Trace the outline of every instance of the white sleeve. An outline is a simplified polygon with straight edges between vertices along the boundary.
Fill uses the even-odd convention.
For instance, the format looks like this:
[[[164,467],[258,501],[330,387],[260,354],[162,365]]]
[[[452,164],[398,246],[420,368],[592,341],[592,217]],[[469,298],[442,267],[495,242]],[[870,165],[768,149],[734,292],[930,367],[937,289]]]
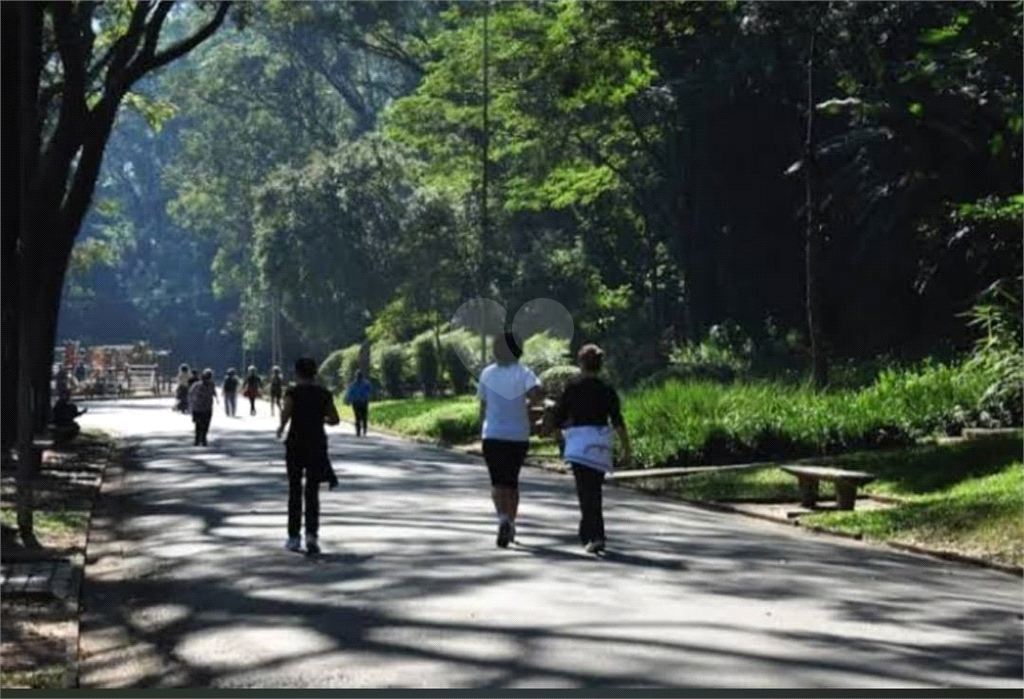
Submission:
[[[528,367],[523,366],[524,372],[523,371],[524,390],[528,391],[540,385],[539,379],[532,370]]]

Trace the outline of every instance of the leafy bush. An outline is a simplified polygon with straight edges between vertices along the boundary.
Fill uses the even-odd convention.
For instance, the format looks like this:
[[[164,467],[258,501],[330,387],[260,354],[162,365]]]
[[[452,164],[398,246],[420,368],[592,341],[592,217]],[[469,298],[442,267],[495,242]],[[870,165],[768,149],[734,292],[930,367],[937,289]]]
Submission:
[[[994,373],[971,362],[955,365],[928,362],[913,370],[883,370],[874,384],[863,390],[819,393],[807,386],[775,382],[745,382],[725,386],[711,382],[684,382],[669,379],[662,386],[637,390],[624,400],[624,413],[635,442],[637,460],[649,466],[739,462],[803,457],[909,444],[916,437],[950,429],[969,407],[976,406],[990,384]]]
[[[461,352],[459,345],[450,341],[442,341],[442,358],[445,369],[451,383],[452,388],[457,396],[468,392],[470,388],[472,375],[464,360],[465,350]]]
[[[353,352],[347,352],[343,362],[343,380],[346,385],[350,383],[354,380],[356,372],[360,369],[360,347],[356,345]]]
[[[337,392],[340,388],[339,383],[341,377],[340,370],[345,354],[346,349],[339,349],[330,353],[320,366],[318,372],[318,376],[323,385],[333,392]]]
[[[416,367],[420,385],[425,395],[431,397],[435,394],[438,386],[439,360],[436,346],[432,338],[420,338],[415,344]]]
[[[405,395],[405,370],[406,358],[401,346],[392,346],[381,353],[381,378],[383,386],[388,395],[394,398],[400,398]]]
[[[580,374],[580,368],[570,365],[553,366],[542,373],[538,377],[546,397],[553,400],[559,399],[568,381]]]
[[[545,332],[533,335],[524,342],[523,353],[520,362],[530,368],[538,375],[553,367],[561,365],[565,363],[569,350],[569,341],[565,339],[554,338]]]
[[[706,339],[698,343],[687,343],[673,349],[669,356],[669,367],[648,380],[647,385],[657,385],[670,378],[717,381],[727,383],[747,374],[751,366],[754,353],[753,341],[736,323],[729,321],[711,327]]]

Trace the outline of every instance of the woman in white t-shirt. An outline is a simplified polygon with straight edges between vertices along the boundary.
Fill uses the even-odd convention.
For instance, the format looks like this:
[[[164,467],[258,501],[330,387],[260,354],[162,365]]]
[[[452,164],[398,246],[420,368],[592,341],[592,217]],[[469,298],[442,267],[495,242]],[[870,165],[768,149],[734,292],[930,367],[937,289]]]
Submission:
[[[541,400],[542,392],[537,377],[531,370],[517,362],[522,352],[517,338],[511,332],[495,338],[494,348],[495,362],[486,367],[479,378],[478,389],[482,427],[483,452],[492,483],[492,496],[499,521],[497,545],[503,548],[515,539],[515,523],[519,500],[518,477],[528,450],[530,430],[529,404]]]

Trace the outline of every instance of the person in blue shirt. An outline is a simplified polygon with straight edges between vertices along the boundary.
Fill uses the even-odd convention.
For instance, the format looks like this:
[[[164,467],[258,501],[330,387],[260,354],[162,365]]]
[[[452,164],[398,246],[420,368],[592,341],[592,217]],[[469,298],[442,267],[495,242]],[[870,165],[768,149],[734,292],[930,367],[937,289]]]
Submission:
[[[371,396],[372,388],[371,383],[365,379],[361,370],[357,370],[354,381],[349,385],[344,398],[345,403],[352,406],[355,416],[356,436],[366,436],[368,421],[368,404]]]

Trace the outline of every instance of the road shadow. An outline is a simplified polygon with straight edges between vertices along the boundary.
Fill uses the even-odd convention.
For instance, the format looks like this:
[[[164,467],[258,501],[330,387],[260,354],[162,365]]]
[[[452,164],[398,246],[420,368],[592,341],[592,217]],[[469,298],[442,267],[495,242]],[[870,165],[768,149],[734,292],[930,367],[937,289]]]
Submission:
[[[606,490],[606,521],[612,546],[601,558],[582,552],[575,535],[579,514],[571,477],[524,470],[518,542],[507,550],[496,550],[487,474],[481,459],[381,438],[331,433],[331,455],[342,482],[339,492],[321,492],[321,556],[284,552],[287,486],[282,445],[266,432],[224,429],[207,449],[192,447],[184,423],[179,429],[134,440],[97,502],[82,601],[82,687],[424,686],[510,688],[529,686],[573,688],[731,686],[746,677],[759,686],[849,686],[1020,685],[1022,648],[1020,581],[927,559],[809,535],[786,527],[705,511],[623,489]]]

